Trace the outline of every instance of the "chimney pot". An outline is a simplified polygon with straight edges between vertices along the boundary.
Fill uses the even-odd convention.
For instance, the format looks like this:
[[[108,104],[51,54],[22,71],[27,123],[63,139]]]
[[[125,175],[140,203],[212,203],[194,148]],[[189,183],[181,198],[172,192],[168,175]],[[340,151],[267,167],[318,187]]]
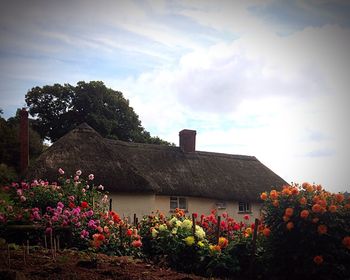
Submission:
[[[196,135],[196,131],[194,130],[184,129],[179,132],[179,136],[180,144],[179,142],[180,147],[183,152],[195,152]]]

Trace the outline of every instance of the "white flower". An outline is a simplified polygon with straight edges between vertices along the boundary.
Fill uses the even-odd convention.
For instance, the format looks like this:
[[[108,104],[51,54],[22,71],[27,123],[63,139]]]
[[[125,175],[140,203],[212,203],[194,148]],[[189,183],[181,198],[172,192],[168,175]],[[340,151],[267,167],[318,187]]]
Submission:
[[[182,223],[181,227],[187,229],[191,229],[192,227],[192,221],[191,221],[187,219],[185,219]]]
[[[93,180],[94,178],[94,174],[91,174],[88,176],[89,180]]]
[[[98,188],[98,190],[104,190],[104,186],[103,185],[99,185]]]
[[[177,222],[176,220],[175,226],[177,227],[181,227],[182,223],[182,222],[178,220]]]
[[[206,234],[205,233],[205,232],[202,227],[201,227],[197,225],[195,227],[195,234],[198,239],[202,240],[204,239]]]
[[[63,169],[61,168],[60,169],[59,167],[58,172],[62,175],[65,173]]]
[[[77,170],[76,173],[77,176],[79,176],[83,173],[82,172],[81,170]]]

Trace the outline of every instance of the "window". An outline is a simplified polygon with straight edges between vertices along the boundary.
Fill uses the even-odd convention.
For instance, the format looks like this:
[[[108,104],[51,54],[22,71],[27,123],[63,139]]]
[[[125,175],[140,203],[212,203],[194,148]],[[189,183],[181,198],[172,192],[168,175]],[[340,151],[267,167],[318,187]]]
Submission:
[[[226,202],[224,201],[218,201],[217,203],[216,201],[216,206],[218,210],[222,210],[226,209]]]
[[[172,211],[178,208],[182,210],[187,210],[187,199],[184,197],[170,197],[170,210]]]
[[[238,211],[240,212],[238,213],[251,213],[251,208],[250,203],[246,202],[239,202],[238,207],[239,207]]]

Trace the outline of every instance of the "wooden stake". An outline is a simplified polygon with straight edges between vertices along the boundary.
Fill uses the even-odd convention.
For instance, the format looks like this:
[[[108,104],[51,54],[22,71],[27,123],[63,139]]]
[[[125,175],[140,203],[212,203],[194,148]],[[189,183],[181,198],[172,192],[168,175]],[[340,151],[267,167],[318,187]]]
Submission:
[[[24,264],[27,265],[26,258],[26,249],[24,243],[22,247],[23,247],[23,256]]]
[[[47,239],[45,231],[44,233],[44,244],[46,250],[47,248]]]
[[[29,256],[30,251],[29,253],[29,240],[27,238],[27,253]]]
[[[195,234],[196,230],[196,220],[195,215],[196,214],[192,213],[192,235],[193,235],[196,242],[197,242],[197,238]]]
[[[9,243],[7,247],[8,259],[8,267],[10,270],[10,250]]]
[[[217,228],[216,237],[216,241],[217,245],[219,243],[220,231],[221,217],[222,216],[218,216],[217,221]]]
[[[255,220],[253,236],[252,243],[252,249],[250,263],[250,279],[255,279],[255,273],[253,269],[255,261],[256,245],[257,233],[259,222],[260,221],[256,218]]]

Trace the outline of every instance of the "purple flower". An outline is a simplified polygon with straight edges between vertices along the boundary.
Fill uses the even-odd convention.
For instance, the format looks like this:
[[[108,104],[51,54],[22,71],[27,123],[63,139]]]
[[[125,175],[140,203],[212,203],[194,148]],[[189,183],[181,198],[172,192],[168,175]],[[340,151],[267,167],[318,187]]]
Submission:
[[[85,230],[82,230],[80,235],[82,239],[88,238],[89,236],[89,232],[88,231],[84,229]]]
[[[94,229],[98,228],[97,227],[94,220],[90,220],[88,223],[88,227]]]
[[[64,208],[64,204],[62,202],[58,202],[57,205],[57,207]]]

